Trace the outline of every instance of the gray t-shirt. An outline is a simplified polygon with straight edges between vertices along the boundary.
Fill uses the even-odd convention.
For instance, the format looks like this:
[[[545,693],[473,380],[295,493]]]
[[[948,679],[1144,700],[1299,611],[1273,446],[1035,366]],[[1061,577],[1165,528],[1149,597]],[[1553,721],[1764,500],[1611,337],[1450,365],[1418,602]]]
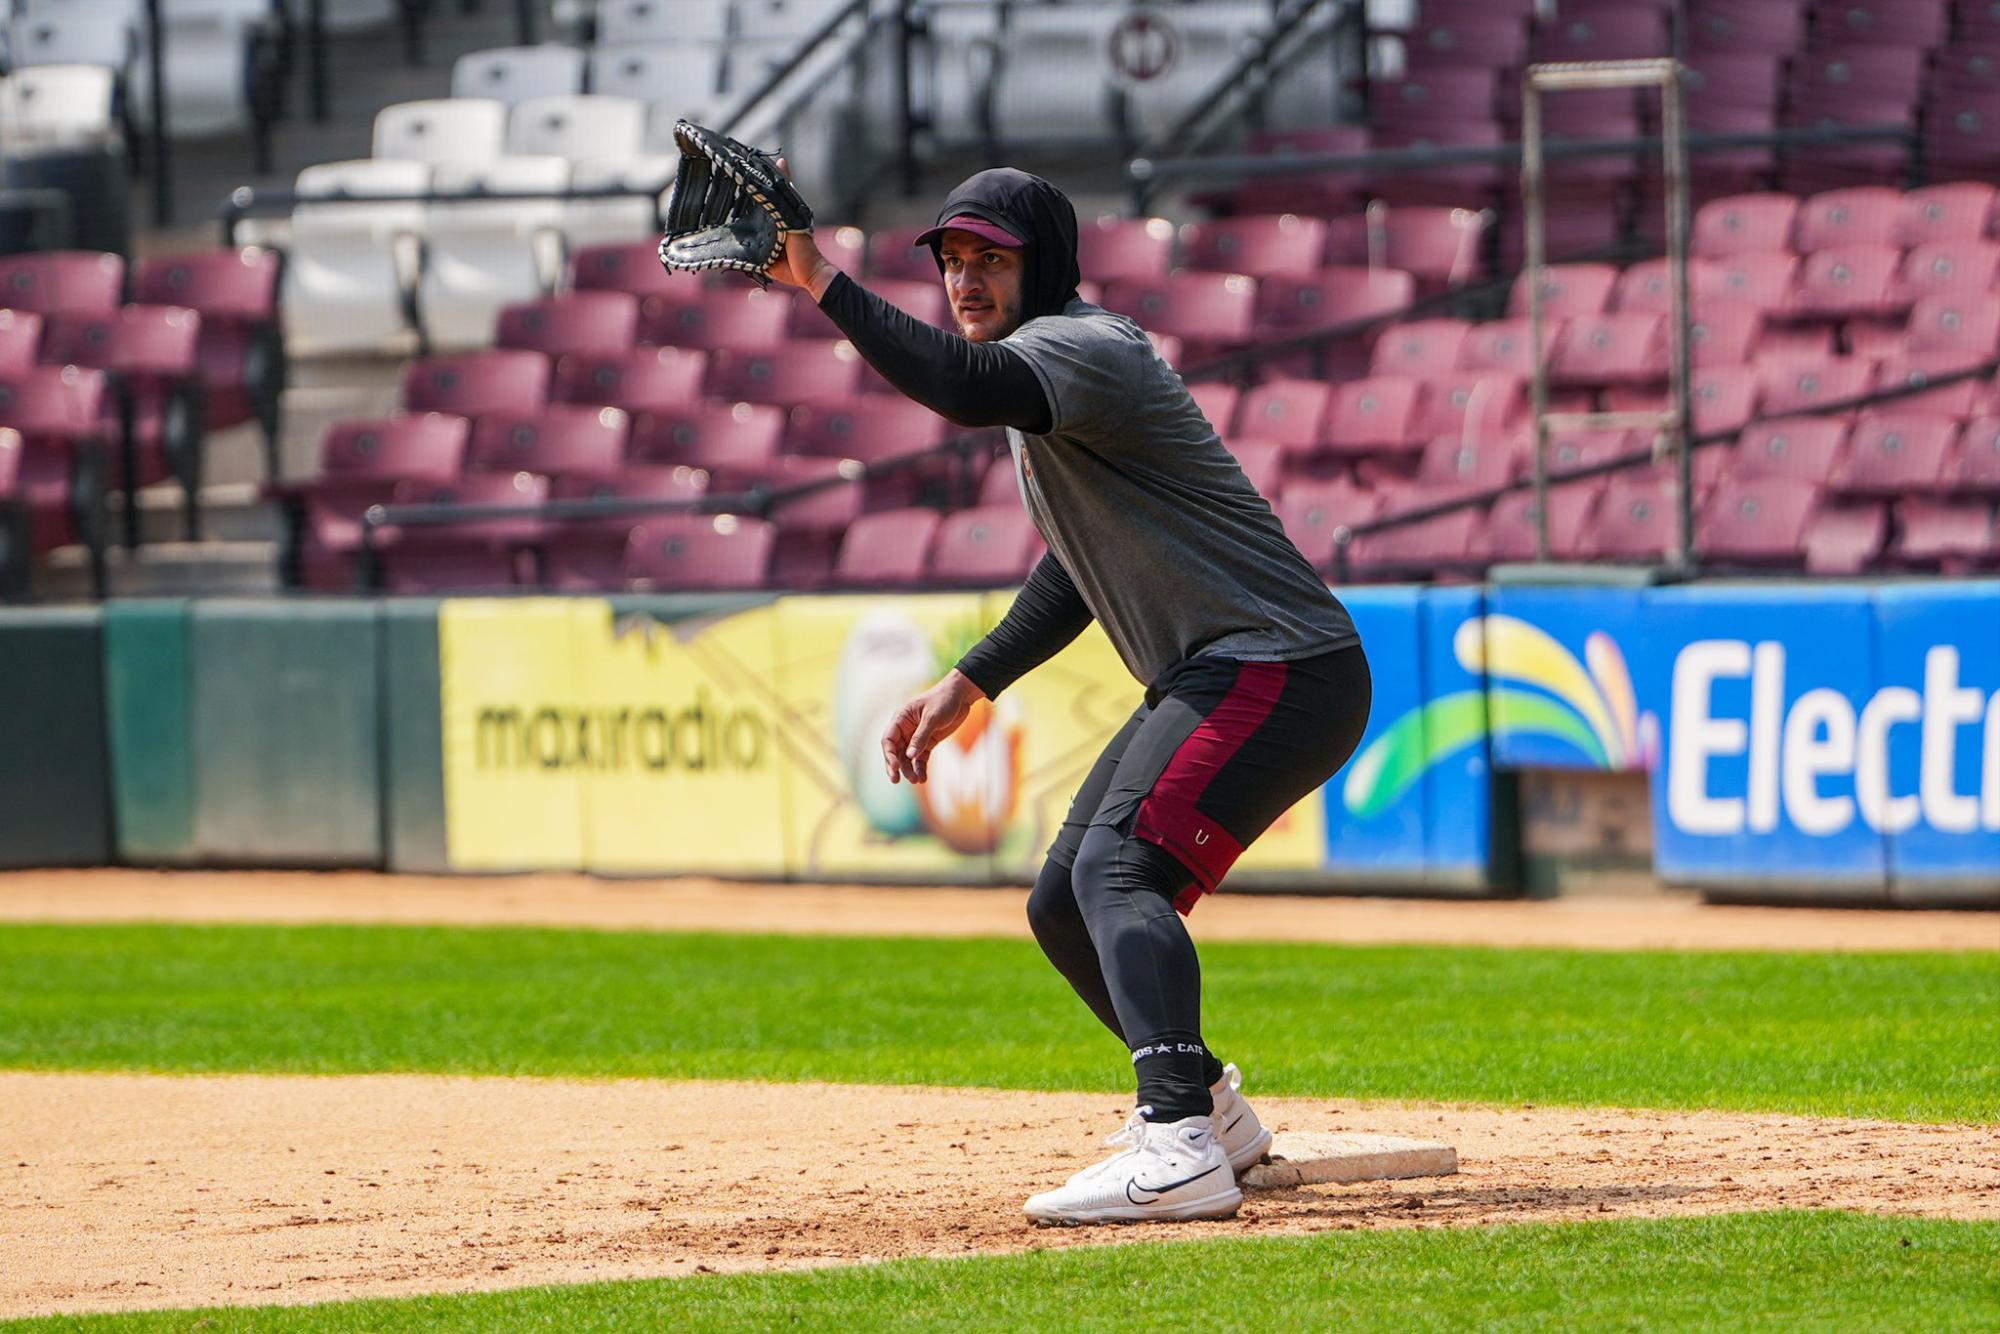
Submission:
[[[1177,662],[1198,654],[1268,662],[1310,657],[1360,642],[1348,613],[1286,535],[1268,503],[1249,482],[1177,375],[1134,321],[1078,299],[1059,316],[1032,318],[1004,340],[1030,364],[1048,397],[1053,427],[1045,436],[1007,431],[1028,513],[1135,678],[1148,685]]]

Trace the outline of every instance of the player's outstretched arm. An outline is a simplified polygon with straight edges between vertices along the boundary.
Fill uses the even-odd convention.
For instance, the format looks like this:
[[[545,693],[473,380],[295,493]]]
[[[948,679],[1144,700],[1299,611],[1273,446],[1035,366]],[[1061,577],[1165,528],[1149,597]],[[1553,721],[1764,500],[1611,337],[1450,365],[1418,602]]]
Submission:
[[[905,704],[893,718],[882,739],[885,764],[890,782],[907,781],[918,783],[926,782],[928,757],[934,747],[962,726],[977,701],[987,696],[955,667],[933,687]]]

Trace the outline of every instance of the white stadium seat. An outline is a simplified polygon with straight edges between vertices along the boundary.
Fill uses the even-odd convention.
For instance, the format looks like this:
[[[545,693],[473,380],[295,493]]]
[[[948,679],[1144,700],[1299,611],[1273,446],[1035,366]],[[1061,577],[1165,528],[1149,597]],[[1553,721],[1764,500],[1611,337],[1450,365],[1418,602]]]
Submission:
[[[1101,142],[1117,131],[1113,110],[1118,96],[1108,81],[1104,40],[1117,11],[1098,8],[1038,7],[1015,10],[1008,28],[999,34],[1000,49],[991,98],[993,131],[1001,142]]]
[[[718,108],[724,49],[717,44],[682,42],[594,48],[590,57],[590,86],[593,93],[630,98],[658,105],[664,104],[680,108],[679,114],[698,119]]]
[[[640,157],[616,162],[582,162],[575,165],[571,184],[577,191],[618,187],[648,188],[655,192],[649,195],[615,199],[573,201],[564,212],[563,231],[569,248],[642,239],[660,232],[661,196],[670,189],[680,161],[678,155]]]
[[[959,145],[977,140],[982,130],[981,109],[997,58],[998,15],[996,7],[984,4],[951,4],[938,7],[929,17],[934,60],[927,65],[920,61],[912,72],[940,141]]]
[[[514,108],[509,119],[507,151],[513,155],[562,157],[574,161],[589,159],[614,160],[641,155],[645,136],[646,106],[635,99],[607,96],[579,95],[535,99]]]
[[[511,106],[531,99],[580,93],[584,90],[585,54],[576,48],[553,44],[534,46],[497,48],[473,52],[459,58],[453,65],[450,91],[453,98],[491,98]]]
[[[846,5],[847,0],[737,0],[736,10],[739,35],[747,39],[798,42],[817,31],[834,13]]]
[[[732,35],[729,0],[602,0],[597,9],[597,41],[601,46],[637,42],[724,41]]]
[[[98,15],[75,10],[20,16],[11,20],[7,28],[8,59],[13,68],[53,64],[91,64],[124,72],[136,50],[135,33],[120,8],[114,7]]]
[[[356,33],[386,27],[398,19],[398,0],[321,0],[322,25],[325,31],[334,34]],[[309,8],[308,0],[289,0],[290,10],[302,32],[307,19]]]
[[[1168,129],[1227,73],[1245,45],[1270,28],[1270,8],[1260,0],[1195,0],[1159,11],[1173,25],[1177,40],[1174,63],[1157,78],[1134,82],[1127,88],[1134,131],[1142,138],[1154,137]]]
[[[173,137],[201,137],[241,132],[252,122],[244,72],[259,23],[218,13],[174,18],[165,24],[164,61],[168,99],[167,122]],[[127,104],[136,125],[150,126],[150,66],[143,41],[127,76]]]
[[[337,196],[366,200],[369,196],[422,194],[430,188],[432,167],[420,162],[369,159],[315,165],[300,172],[295,188],[303,198],[293,212],[281,307],[288,347],[302,353],[371,351],[407,332],[405,294],[413,280],[417,238],[425,223],[425,205],[419,202],[387,202],[375,204],[313,204],[307,198]]]
[[[506,157],[484,166],[440,167],[433,178],[434,199],[426,228],[426,256],[417,296],[418,315],[427,338],[435,348],[461,348],[489,345],[500,308],[546,295],[561,269],[560,232],[568,205],[555,196],[570,187],[571,163],[560,157]],[[484,192],[548,191],[547,200],[518,200],[480,204],[438,203],[442,196]]]
[[[46,65],[24,68],[0,80],[0,142],[19,145],[84,143],[116,133],[112,110],[116,78],[110,69],[93,65]]]
[[[490,99],[470,97],[411,101],[389,105],[376,114],[371,151],[377,159],[400,159],[440,164],[475,165],[494,161],[503,156],[508,109],[503,103]]]

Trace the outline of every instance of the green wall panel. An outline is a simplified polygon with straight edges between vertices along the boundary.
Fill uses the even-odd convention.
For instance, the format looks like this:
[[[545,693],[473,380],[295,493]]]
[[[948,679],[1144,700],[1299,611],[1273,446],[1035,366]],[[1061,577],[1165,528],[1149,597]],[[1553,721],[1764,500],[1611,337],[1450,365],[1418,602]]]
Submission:
[[[392,871],[441,872],[449,870],[446,842],[437,619],[438,599],[393,599],[382,603],[382,678],[386,863]]]
[[[194,857],[194,776],[190,711],[189,604],[185,599],[107,602],[104,611],[104,666],[113,797],[119,860],[140,864],[190,862]]]
[[[0,614],[0,786],[0,866],[102,865],[112,858],[112,821],[103,673],[102,616],[96,608],[7,611]]]
[[[195,603],[191,617],[193,753],[196,773],[195,840],[203,860],[279,865],[379,865],[382,851],[377,656],[380,643],[378,603],[361,599],[299,599],[282,601],[216,600]]]

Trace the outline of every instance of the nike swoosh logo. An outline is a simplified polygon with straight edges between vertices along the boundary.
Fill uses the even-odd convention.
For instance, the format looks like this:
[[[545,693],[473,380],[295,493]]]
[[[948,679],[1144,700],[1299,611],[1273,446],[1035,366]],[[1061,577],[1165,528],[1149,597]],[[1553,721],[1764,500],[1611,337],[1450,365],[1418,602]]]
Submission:
[[[1226,1134],[1233,1130],[1238,1123],[1243,1119],[1243,1114],[1239,1114],[1239,1116],[1231,1121],[1224,1129],[1223,1133]]]
[[[1128,1200],[1135,1205],[1142,1205],[1154,1202],[1165,1194],[1209,1175],[1220,1169],[1219,1165],[1184,1179],[1159,1186],[1150,1186],[1140,1185],[1135,1178],[1129,1179],[1126,1189]],[[1149,1199],[1137,1199],[1132,1192],[1136,1188],[1150,1192],[1153,1197]]]

